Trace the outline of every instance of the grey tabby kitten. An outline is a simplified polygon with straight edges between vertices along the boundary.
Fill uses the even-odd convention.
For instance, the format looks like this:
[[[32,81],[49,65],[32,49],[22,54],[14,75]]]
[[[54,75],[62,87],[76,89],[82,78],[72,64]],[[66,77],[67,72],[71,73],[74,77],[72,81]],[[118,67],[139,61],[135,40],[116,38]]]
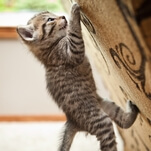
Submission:
[[[97,94],[90,64],[85,54],[85,49],[81,31],[80,18],[80,9],[79,5],[75,3],[72,7],[71,13],[71,17],[68,25],[66,20],[64,16],[57,16],[49,12],[43,12],[38,14],[31,19],[29,21],[26,26],[20,26],[16,29],[18,33],[24,42],[29,48],[30,50],[38,59],[44,66],[46,70],[46,74],[47,88],[49,92],[53,97],[58,106],[63,110],[66,115],[67,119],[63,139],[59,151],[69,151],[75,134],[79,131],[85,131],[93,135],[95,135],[100,143],[100,149],[103,151],[117,151],[116,145],[115,136],[111,120],[114,120],[120,127],[125,128],[129,128],[134,122],[137,116],[138,112],[137,107],[128,101],[129,111],[125,113],[122,109],[112,102],[106,101],[104,100]]]

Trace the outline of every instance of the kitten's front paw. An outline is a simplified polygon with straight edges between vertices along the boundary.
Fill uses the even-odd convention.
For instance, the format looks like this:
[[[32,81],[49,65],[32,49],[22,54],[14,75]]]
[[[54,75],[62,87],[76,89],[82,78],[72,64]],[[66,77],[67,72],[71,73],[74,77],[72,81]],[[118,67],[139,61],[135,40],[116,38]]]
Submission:
[[[132,101],[128,100],[127,103],[127,111],[129,112],[133,112],[138,113],[139,111],[139,109],[137,107]]]
[[[80,13],[80,5],[79,7],[78,3],[73,3],[72,8],[72,12],[73,14],[78,13]]]

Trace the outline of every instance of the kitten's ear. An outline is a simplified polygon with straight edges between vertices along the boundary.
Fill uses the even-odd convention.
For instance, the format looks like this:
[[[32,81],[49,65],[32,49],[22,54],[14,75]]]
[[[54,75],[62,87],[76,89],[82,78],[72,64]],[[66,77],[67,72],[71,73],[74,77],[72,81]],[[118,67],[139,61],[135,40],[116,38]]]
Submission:
[[[19,26],[17,27],[17,31],[21,38],[26,41],[33,41],[34,39],[34,35],[33,37],[34,33],[34,30],[32,25],[26,25],[24,26]]]

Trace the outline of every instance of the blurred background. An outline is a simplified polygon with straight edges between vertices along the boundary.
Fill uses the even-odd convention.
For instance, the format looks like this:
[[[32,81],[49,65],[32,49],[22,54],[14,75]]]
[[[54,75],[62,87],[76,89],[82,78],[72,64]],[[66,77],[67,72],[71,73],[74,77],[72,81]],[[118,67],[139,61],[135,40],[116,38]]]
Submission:
[[[3,12],[11,12],[9,11],[13,12],[28,11],[39,11],[48,10],[55,11],[59,12],[64,11],[62,6],[60,0],[44,0],[40,1],[34,0],[1,0],[0,3],[0,11]]]
[[[21,41],[18,36],[16,32],[16,27],[19,25],[25,25],[30,18],[35,14],[41,11],[47,10],[59,14],[64,15],[68,17],[64,10],[60,0],[44,0],[40,1],[34,0],[0,0],[0,151],[39,151],[43,150],[48,151],[57,151],[59,144],[65,121],[65,117],[61,110],[57,106],[54,102],[51,97],[48,93],[46,89],[45,76],[45,71],[43,67],[33,56],[28,50],[28,49]],[[79,133],[75,138],[72,146],[71,151],[86,151],[99,150],[99,144],[96,139],[96,138],[89,135],[87,136],[83,133]],[[97,76],[97,72],[95,72],[95,77],[99,84],[99,88],[104,98],[109,96],[102,83],[101,79]],[[121,147],[119,151],[122,151]]]
[[[19,25],[25,25],[30,18],[36,13],[41,11],[48,10],[52,12],[60,14],[65,13],[61,4],[60,0],[44,0],[40,1],[34,0],[0,0],[0,115],[44,115],[55,114],[60,115],[62,113],[50,98],[46,90],[45,77],[45,72],[43,66],[33,57],[19,38],[16,32],[16,27]]]

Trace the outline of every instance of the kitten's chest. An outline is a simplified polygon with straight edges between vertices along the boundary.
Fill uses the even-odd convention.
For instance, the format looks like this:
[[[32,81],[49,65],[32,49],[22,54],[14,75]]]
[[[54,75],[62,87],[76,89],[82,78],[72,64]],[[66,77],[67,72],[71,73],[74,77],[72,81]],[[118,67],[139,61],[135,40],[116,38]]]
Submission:
[[[75,72],[74,74],[68,69],[67,71],[65,67],[57,67],[52,69],[50,70],[52,71],[47,72],[46,75],[47,87],[49,92],[53,95],[55,95],[55,93],[59,92],[61,96],[62,93],[66,93],[66,90],[67,92],[70,88],[71,90],[72,85],[75,78]]]
[[[81,65],[77,67],[70,66],[64,65],[52,68],[49,72],[46,73],[46,77],[48,86],[49,89],[50,87],[50,91],[56,87],[58,91],[61,90],[63,91],[65,87],[66,88],[67,87],[71,89],[75,84],[79,82],[80,83],[84,83],[85,81],[90,82],[88,81],[93,82],[93,78],[91,68],[89,64],[85,64],[87,65]]]

